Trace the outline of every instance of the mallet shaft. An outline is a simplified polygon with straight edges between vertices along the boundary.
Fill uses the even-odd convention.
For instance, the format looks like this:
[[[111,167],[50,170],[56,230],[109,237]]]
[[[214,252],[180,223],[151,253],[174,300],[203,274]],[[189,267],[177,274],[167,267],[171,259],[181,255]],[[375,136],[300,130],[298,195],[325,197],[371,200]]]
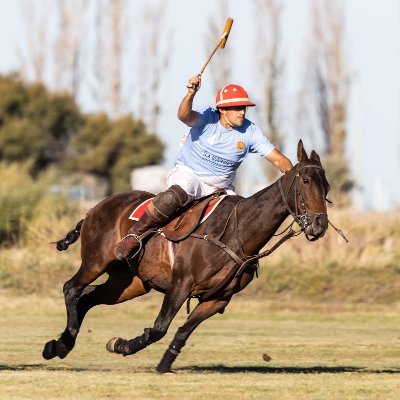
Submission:
[[[206,67],[215,53],[218,49],[219,48],[224,48],[226,44],[233,23],[233,19],[232,18],[228,18],[226,23],[224,29],[223,33],[217,44],[210,54],[209,55],[199,72],[198,76],[202,75]],[[187,88],[191,88],[194,86],[192,85],[187,85]]]

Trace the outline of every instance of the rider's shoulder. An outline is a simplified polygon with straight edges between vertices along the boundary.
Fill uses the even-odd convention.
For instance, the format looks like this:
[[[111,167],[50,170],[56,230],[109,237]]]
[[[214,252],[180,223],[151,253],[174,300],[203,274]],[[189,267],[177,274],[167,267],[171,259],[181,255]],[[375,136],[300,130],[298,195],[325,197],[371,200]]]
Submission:
[[[211,107],[195,110],[199,113],[199,115],[201,122],[208,124],[209,123],[213,123],[218,122],[219,118],[219,114],[217,110]]]

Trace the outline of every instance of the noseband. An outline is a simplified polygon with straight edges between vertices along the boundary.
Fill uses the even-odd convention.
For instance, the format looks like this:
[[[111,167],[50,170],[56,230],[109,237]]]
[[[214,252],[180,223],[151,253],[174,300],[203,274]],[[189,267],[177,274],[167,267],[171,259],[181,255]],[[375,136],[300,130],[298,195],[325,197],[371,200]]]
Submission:
[[[300,171],[305,168],[315,168],[323,170],[323,168],[316,165],[310,164],[300,168],[296,168],[296,172],[290,185],[286,195],[283,190],[282,183],[282,176],[279,180],[279,189],[284,203],[286,208],[291,215],[304,233],[308,240],[313,241],[318,238],[310,238],[308,234],[305,231],[306,227],[310,225],[312,220],[311,216],[312,217],[325,214],[326,213],[309,213],[306,208],[299,181],[301,177]],[[294,194],[295,212],[291,209],[288,203],[287,198],[293,186],[294,186]],[[298,198],[299,196],[300,203],[300,207],[298,207]]]

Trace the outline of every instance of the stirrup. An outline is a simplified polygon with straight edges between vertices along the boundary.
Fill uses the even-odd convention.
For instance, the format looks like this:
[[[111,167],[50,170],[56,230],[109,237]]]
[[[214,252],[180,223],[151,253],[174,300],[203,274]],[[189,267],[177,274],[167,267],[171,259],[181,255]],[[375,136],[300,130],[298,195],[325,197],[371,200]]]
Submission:
[[[129,256],[130,252],[134,249],[132,248],[126,257],[124,258],[128,260],[128,261],[134,259],[142,249],[143,247],[143,240],[148,236],[151,234],[158,233],[156,232],[160,233],[162,232],[161,228],[156,229],[158,230],[148,230],[142,234],[138,235],[134,233],[130,233],[123,237],[120,242],[124,241],[127,237],[132,237],[137,240],[138,244],[138,248],[132,256]]]
[[[140,252],[143,246],[142,240],[140,236],[134,233],[129,233],[120,240],[120,243],[124,241],[126,239],[130,237],[132,237],[137,240],[139,246],[138,248],[132,256],[129,256],[129,255],[133,249],[137,247],[137,246],[132,247],[132,248],[128,253],[126,257],[125,257],[127,260],[132,259]]]
[[[138,238],[134,237],[138,240],[139,246],[136,252],[131,256],[130,257],[128,253],[128,256],[126,258],[129,260],[131,260],[135,258],[140,252],[142,249],[143,245],[143,241],[138,239]]]
[[[129,256],[130,252],[128,254],[126,258],[129,259],[133,259],[141,250],[143,246],[143,242],[140,236],[142,236],[134,233],[129,233],[131,234],[127,234],[121,241],[122,241],[129,237],[132,237],[138,241],[139,246],[136,252],[131,256]]]
[[[140,239],[140,235],[138,235],[134,233],[129,233],[121,239],[121,242],[125,240],[125,239],[129,237],[134,237],[138,242],[142,241]]]

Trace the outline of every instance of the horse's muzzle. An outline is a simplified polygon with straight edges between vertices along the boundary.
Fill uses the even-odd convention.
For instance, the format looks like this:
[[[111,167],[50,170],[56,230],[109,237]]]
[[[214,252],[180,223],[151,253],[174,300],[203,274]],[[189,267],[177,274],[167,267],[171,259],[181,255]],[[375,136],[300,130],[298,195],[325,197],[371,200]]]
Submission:
[[[328,219],[327,214],[323,213],[317,213],[313,214],[309,214],[309,224],[305,227],[304,231],[307,237],[312,239],[309,240],[316,240],[323,237],[328,227]]]

